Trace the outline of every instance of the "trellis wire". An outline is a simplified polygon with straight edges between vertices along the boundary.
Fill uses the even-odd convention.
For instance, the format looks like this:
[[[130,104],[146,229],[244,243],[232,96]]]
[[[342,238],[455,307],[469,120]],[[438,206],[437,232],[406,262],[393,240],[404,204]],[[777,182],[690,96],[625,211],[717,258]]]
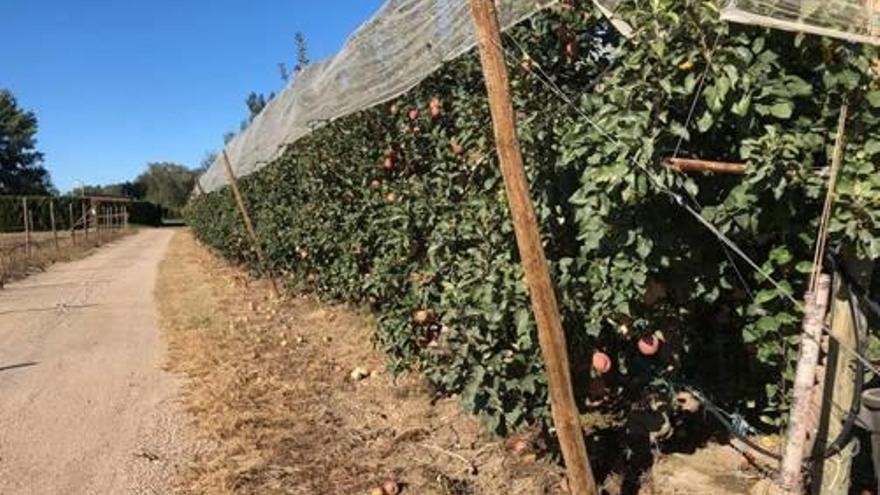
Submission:
[[[803,303],[795,298],[792,293],[771,275],[764,270],[733,241],[710,222],[699,212],[687,204],[683,196],[672,190],[652,173],[644,164],[640,163],[634,157],[630,157],[629,161],[644,173],[658,188],[692,216],[721,242],[726,245],[757,273],[774,287],[781,295],[792,303],[796,309],[803,311],[804,307]],[[540,64],[512,37],[507,37],[538,70],[538,80],[543,84],[562,101],[571,108],[604,137],[613,143],[624,147],[624,143],[597,124],[594,120],[575,104],[571,97],[555,84]],[[880,375],[880,369],[858,351],[840,340],[837,336],[833,335],[827,325],[823,325],[822,329],[828,336],[836,341],[839,347],[864,364],[869,370]],[[512,54],[507,48],[502,47],[509,58],[516,62],[516,54]]]

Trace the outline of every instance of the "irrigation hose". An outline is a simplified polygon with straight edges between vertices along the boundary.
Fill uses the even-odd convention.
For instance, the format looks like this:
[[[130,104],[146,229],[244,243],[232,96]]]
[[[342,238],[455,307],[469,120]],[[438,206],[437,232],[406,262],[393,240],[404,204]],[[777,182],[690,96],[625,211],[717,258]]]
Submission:
[[[864,389],[864,383],[865,365],[860,361],[856,359],[855,390],[850,408],[846,415],[841,431],[832,443],[820,453],[814,453],[804,459],[805,463],[828,459],[841,452],[851,439],[853,430],[861,405],[861,396]],[[880,304],[866,298],[864,291],[853,280],[833,255],[829,255],[828,259],[836,276],[840,276],[848,292],[851,317],[854,323],[853,328],[855,347],[861,353],[863,348],[861,340],[863,322],[859,317],[860,297],[874,304],[877,308],[870,308],[879,315]],[[707,401],[705,407],[728,431],[733,436],[751,449],[778,462],[782,456],[759,445],[735,428],[728,418],[717,406]]]

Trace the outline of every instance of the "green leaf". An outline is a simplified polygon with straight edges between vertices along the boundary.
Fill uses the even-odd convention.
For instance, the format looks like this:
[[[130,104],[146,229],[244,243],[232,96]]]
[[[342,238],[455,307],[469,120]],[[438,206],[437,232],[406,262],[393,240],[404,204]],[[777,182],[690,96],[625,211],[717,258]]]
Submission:
[[[810,261],[801,261],[795,266],[795,270],[799,273],[804,274],[808,274],[812,272],[813,268],[813,263]]]
[[[770,316],[763,316],[756,322],[755,327],[763,333],[767,333],[774,332],[778,329],[780,325],[779,321],[775,318]]]
[[[698,119],[697,126],[699,132],[704,133],[709,130],[712,125],[714,121],[712,114],[707,110],[699,120]]]
[[[769,110],[771,115],[781,119],[789,119],[792,115],[794,106],[791,102],[783,101],[775,104],[771,106]]]
[[[870,91],[866,94],[866,98],[870,105],[875,108],[880,108],[880,90],[873,90],[875,91]]]
[[[751,94],[746,94],[737,102],[731,107],[731,111],[736,115],[741,116],[745,116],[747,113],[751,104]]]

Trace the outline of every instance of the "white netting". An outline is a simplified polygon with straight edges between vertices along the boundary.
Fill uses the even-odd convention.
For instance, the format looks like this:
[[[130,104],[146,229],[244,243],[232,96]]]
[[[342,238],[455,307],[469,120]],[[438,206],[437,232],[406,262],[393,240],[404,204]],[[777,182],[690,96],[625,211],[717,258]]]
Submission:
[[[361,26],[348,40],[340,52],[329,59],[309,66],[265,107],[247,129],[232,139],[225,148],[236,175],[241,177],[252,173],[279,156],[283,148],[326,122],[389,100],[408,91],[447,62],[476,45],[468,0],[388,0],[374,16]],[[556,0],[496,0],[500,24],[506,28],[556,2]],[[221,188],[226,182],[221,154],[199,181],[202,189],[207,192]]]
[[[730,0],[722,12],[722,18],[731,21],[764,26],[792,31],[796,31],[840,38],[851,41],[880,45],[880,0]]]

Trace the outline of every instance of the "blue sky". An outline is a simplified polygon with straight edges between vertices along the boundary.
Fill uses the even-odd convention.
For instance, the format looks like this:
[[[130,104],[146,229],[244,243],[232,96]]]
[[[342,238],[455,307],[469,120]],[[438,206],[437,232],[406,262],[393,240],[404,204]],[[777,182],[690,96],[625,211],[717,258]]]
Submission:
[[[0,51],[0,87],[12,90],[20,105],[37,113],[39,121],[38,148],[44,152],[55,186],[66,192],[79,180],[90,184],[117,182],[136,177],[150,161],[172,161],[196,167],[207,151],[220,148],[224,132],[236,129],[247,113],[243,100],[250,91],[269,93],[283,87],[277,64],[283,61],[292,66],[295,55],[294,33],[301,30],[306,36],[312,61],[334,54],[352,31],[378,9],[383,0],[199,0],[1,0],[0,15],[6,48]]]

